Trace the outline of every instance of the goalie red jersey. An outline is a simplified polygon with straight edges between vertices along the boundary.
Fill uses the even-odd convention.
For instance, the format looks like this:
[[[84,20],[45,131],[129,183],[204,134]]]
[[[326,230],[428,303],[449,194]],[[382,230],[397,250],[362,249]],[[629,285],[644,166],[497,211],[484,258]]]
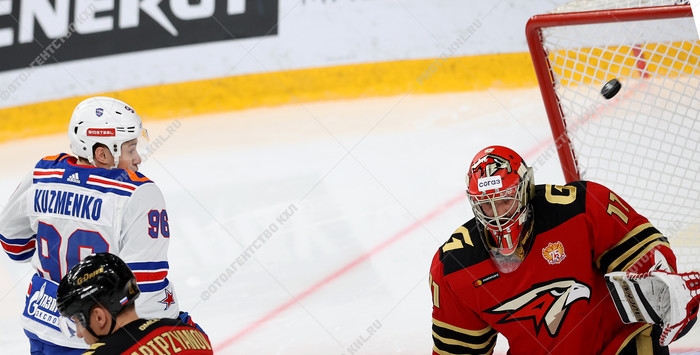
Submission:
[[[565,185],[537,185],[531,198],[531,209],[528,216],[533,222],[521,243],[526,246],[521,264],[512,272],[499,271],[484,244],[483,230],[474,218],[458,228],[436,253],[431,266],[431,287],[433,298],[433,354],[488,354],[494,350],[498,332],[508,339],[511,354],[570,354],[574,353],[615,354],[644,347],[651,353],[659,352],[658,337],[652,334],[653,326],[645,323],[622,324],[603,278],[606,272],[630,270],[644,272],[660,261],[662,268],[675,270],[675,259],[664,236],[616,194],[604,186],[590,182],[577,182]]]

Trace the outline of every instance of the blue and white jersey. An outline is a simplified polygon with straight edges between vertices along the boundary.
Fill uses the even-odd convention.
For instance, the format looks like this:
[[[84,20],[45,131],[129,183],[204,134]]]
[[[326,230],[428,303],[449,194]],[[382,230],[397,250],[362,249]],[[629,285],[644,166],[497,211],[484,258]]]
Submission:
[[[43,158],[21,183],[0,215],[0,243],[11,259],[20,262],[30,261],[36,271],[28,291],[22,322],[25,329],[45,340],[63,346],[86,349],[85,341],[75,336],[74,325],[58,314],[55,300],[57,285],[70,268],[86,256],[97,252],[109,252],[120,256],[129,266],[136,276],[141,293],[136,302],[137,314],[143,318],[177,318],[179,308],[173,287],[167,278],[169,267],[167,256],[170,233],[165,201],[159,188],[142,174],[121,169],[106,169],[78,164],[76,158],[66,154]]]

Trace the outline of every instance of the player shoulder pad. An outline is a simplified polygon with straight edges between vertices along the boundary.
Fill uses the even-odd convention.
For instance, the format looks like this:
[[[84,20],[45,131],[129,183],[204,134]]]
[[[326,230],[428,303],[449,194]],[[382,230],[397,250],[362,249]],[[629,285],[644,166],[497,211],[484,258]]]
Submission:
[[[586,212],[587,181],[577,181],[564,185],[556,185],[548,184],[536,185],[534,197],[531,202],[533,208],[534,222],[534,230],[535,236],[539,234],[554,228],[562,224],[568,220],[578,215]]]
[[[106,171],[105,177],[115,180],[126,182],[138,186],[149,183],[153,183],[154,182],[141,173],[123,169],[111,169]]]
[[[479,234],[475,219],[471,219],[466,223],[456,229],[450,237],[440,248],[440,260],[443,265],[445,275],[464,269],[481,262],[489,258],[487,251]]]
[[[47,156],[43,157],[36,165],[35,168],[42,169],[47,169],[55,167],[58,163],[64,162],[68,159],[72,157],[71,155],[64,153],[59,153],[61,154]]]

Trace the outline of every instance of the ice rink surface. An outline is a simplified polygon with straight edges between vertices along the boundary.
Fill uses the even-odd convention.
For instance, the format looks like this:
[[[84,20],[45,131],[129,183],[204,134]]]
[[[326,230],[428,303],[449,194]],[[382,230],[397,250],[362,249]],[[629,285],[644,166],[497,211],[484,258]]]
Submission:
[[[428,271],[433,254],[455,229],[472,216],[464,195],[466,166],[479,149],[492,144],[508,145],[521,153],[534,169],[536,183],[564,183],[538,89],[528,89],[378,98],[303,104],[250,110],[200,117],[144,122],[150,133],[151,150],[140,170],[161,187],[168,205],[171,229],[170,280],[175,283],[181,309],[187,310],[209,335],[218,354],[429,354],[431,350],[431,297],[428,285]],[[4,255],[0,259],[0,342],[3,354],[28,354],[28,344],[18,321],[31,272],[30,264],[14,264]],[[23,175],[43,156],[69,151],[67,137],[59,135],[0,145],[0,154],[5,162],[0,178],[0,206],[4,204]],[[700,332],[696,329],[672,347],[674,353],[700,353]],[[503,354],[508,345],[500,339],[497,354]]]

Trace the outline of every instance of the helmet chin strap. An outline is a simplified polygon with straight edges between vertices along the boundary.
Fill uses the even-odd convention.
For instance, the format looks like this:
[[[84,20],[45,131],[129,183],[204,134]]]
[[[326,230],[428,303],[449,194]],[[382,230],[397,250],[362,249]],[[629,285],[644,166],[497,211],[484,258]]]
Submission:
[[[110,152],[113,158],[114,164],[112,167],[112,169],[116,169],[118,167],[119,163],[120,156],[121,154],[121,150],[119,149],[118,148],[116,144],[111,148]]]
[[[116,326],[116,316],[112,314],[111,324],[110,328],[107,334],[99,336],[94,331],[91,327],[89,324],[86,328],[91,335],[98,339],[102,339],[101,338],[111,334]]]

